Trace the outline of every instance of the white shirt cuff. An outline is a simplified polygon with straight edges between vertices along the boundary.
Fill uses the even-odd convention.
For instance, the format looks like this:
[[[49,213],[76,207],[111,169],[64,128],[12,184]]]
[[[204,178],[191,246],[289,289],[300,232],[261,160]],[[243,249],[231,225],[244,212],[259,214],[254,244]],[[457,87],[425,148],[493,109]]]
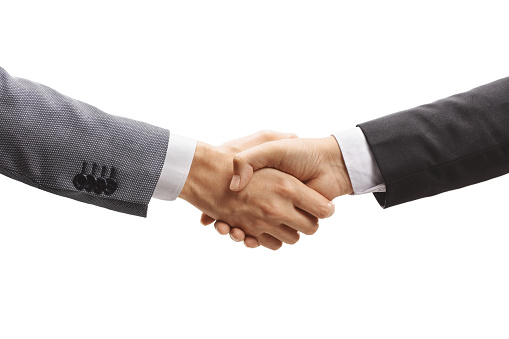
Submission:
[[[373,154],[362,131],[358,126],[357,127],[333,134],[337,141],[342,153],[353,188],[354,195],[376,192],[386,192],[386,187],[384,181]]]
[[[170,135],[165,161],[160,176],[152,197],[163,200],[168,200],[173,201],[178,197],[184,185],[190,170],[196,147],[197,141],[193,139],[188,138],[173,134]]]

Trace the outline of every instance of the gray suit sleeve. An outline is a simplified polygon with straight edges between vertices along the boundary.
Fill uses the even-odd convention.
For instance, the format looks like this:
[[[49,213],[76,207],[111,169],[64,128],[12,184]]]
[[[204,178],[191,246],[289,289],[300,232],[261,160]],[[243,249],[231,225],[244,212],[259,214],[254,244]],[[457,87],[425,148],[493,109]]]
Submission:
[[[92,106],[61,94],[43,85],[23,79],[13,77],[0,67],[0,173],[42,190],[90,204],[129,214],[146,217],[148,206],[162,169],[166,155],[169,137],[168,130],[137,121],[107,114]]]

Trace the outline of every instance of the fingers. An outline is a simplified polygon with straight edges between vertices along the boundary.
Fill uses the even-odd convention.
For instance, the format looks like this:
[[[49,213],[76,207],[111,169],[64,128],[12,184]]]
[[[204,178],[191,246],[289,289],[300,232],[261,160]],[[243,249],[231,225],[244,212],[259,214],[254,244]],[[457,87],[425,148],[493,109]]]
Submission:
[[[229,233],[232,240],[236,242],[244,241],[244,245],[249,248],[254,248],[259,247],[259,243],[256,238],[250,236],[246,236],[244,232],[239,228],[231,228],[227,223],[220,221],[216,221],[215,225],[214,225],[216,229],[221,235],[225,235]]]
[[[209,216],[204,213],[202,213],[200,223],[205,226],[209,225],[215,221],[216,220]]]
[[[246,237],[244,241],[245,246],[249,248],[255,248],[259,246],[259,243],[257,239],[249,236],[246,236]]]
[[[326,198],[314,190],[310,188],[303,184],[301,186],[299,183],[297,190],[297,194],[294,195],[293,201],[295,206],[299,208],[320,219],[328,218],[334,214],[335,210],[335,205]]]
[[[232,240],[236,242],[240,242],[245,240],[245,234],[241,229],[237,228],[232,228],[230,232],[230,237]]]
[[[291,198],[295,207],[296,207],[295,212],[284,216],[284,223],[292,228],[301,232],[307,235],[312,235],[317,231],[319,226],[318,222],[318,218],[322,219],[329,217],[334,213],[335,207],[331,202],[320,194],[313,190],[303,184],[299,183]]]
[[[233,176],[230,185],[230,189],[234,191],[239,191],[245,188],[251,179],[255,170],[265,167],[272,167],[277,168],[277,163],[281,156],[282,152],[284,152],[280,141],[273,141],[275,142],[270,142],[251,148],[236,155],[233,160]]]
[[[226,234],[230,233],[231,228],[229,227],[231,226],[226,223],[221,221],[216,221],[214,227],[215,225],[216,230],[222,235],[226,235]]]
[[[271,235],[275,238],[285,243],[290,244],[294,244],[298,241],[300,237],[298,232],[295,229],[283,224],[282,224],[277,227],[270,229],[270,230],[266,232]]]
[[[282,242],[271,235],[270,235],[266,233],[262,233],[258,238],[258,240],[259,244],[272,250],[276,250],[280,248],[282,246]]]
[[[264,246],[274,250],[280,248],[283,242],[290,244],[294,244],[299,240],[300,236],[298,232],[295,229],[283,224],[273,228],[267,232],[270,237],[266,237],[265,241],[259,242],[256,238],[246,235],[242,229],[236,227],[232,227],[228,224],[222,221],[216,221],[214,226],[218,233],[222,235],[230,234],[230,237],[233,241],[238,242],[244,241],[245,246],[249,248],[256,248],[261,244]],[[211,218],[204,214],[203,213],[202,218]],[[299,225],[304,224],[301,221]],[[310,233],[306,230],[308,235]]]
[[[294,229],[285,225],[281,225],[273,228],[266,233],[275,238],[279,242],[277,243],[282,242],[289,244],[294,244],[298,241],[300,237],[298,232]],[[259,246],[259,242],[256,238],[246,235],[244,231],[239,228],[232,227],[230,231],[230,236],[233,241],[238,242],[244,241],[244,242],[247,247],[254,248]],[[270,240],[273,241],[273,239]]]
[[[295,212],[290,215],[284,217],[283,221],[289,228],[295,231],[299,231],[307,235],[312,235],[318,230],[319,226],[317,218],[299,209],[295,208]]]
[[[218,220],[215,224],[216,229],[220,234],[225,235],[229,233],[233,241],[237,242],[244,241],[244,245],[249,248],[255,248],[260,246],[260,245],[257,239],[253,237],[245,235],[244,231],[238,228],[231,228],[228,224]]]
[[[231,228],[230,235],[233,241],[237,242],[244,241],[244,245],[249,248],[255,248],[259,246],[259,243],[257,239],[253,237],[245,235],[244,231],[239,228]]]
[[[275,233],[280,238],[279,239],[273,236],[268,234],[262,234],[260,241],[253,237],[245,235],[245,232],[238,228],[233,228],[225,222],[220,221],[216,221],[214,226],[218,232],[223,235],[230,233],[230,236],[233,241],[238,242],[244,241],[244,245],[249,248],[255,248],[261,245],[270,249],[275,250],[279,249],[282,245],[282,241],[280,239],[284,239],[283,241],[290,244],[296,243],[299,239],[299,234],[293,229],[285,225],[281,225]]]
[[[244,241],[246,237],[244,231],[239,228],[235,228],[224,222],[220,221],[216,221],[215,226],[216,230],[222,235],[230,234],[230,238],[234,241],[237,242]]]

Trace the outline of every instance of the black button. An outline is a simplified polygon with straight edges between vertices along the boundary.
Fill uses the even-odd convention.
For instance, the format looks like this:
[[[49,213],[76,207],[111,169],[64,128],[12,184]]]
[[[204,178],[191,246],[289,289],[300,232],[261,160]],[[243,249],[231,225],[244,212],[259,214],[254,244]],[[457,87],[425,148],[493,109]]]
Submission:
[[[106,181],[106,188],[104,189],[104,193],[105,195],[109,195],[113,194],[116,190],[118,186],[116,180],[112,178],[107,178]]]
[[[87,175],[87,183],[88,181],[86,188],[85,186],[85,190],[88,192],[91,192],[96,186],[97,180],[93,175]]]
[[[77,190],[82,190],[86,187],[88,183],[87,176],[84,174],[80,173],[75,176],[73,180],[73,183]]]
[[[94,189],[93,188],[94,193],[99,194],[100,194],[106,189],[107,185],[106,179],[99,177],[98,179],[97,177],[96,185]]]

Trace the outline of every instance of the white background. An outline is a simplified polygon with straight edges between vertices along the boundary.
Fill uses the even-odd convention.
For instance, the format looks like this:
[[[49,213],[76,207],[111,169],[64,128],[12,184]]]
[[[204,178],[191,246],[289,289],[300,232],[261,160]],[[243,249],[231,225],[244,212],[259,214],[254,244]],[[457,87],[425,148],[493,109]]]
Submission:
[[[151,201],[148,219],[125,215],[46,193],[4,177],[0,177],[0,338],[480,338],[507,338],[509,334],[509,231],[506,194],[509,176],[477,185],[383,210],[371,195],[338,197],[335,216],[321,222],[321,229],[313,236],[303,236],[298,244],[274,252],[261,248],[251,250],[199,224],[199,211],[184,202]],[[509,75],[507,8],[502,2],[391,1],[154,1],[132,2],[2,1],[0,20],[0,63],[10,74],[40,82],[111,113],[163,126],[176,133],[214,144],[265,129],[294,132],[303,137],[322,137],[371,119],[439,99]]]

